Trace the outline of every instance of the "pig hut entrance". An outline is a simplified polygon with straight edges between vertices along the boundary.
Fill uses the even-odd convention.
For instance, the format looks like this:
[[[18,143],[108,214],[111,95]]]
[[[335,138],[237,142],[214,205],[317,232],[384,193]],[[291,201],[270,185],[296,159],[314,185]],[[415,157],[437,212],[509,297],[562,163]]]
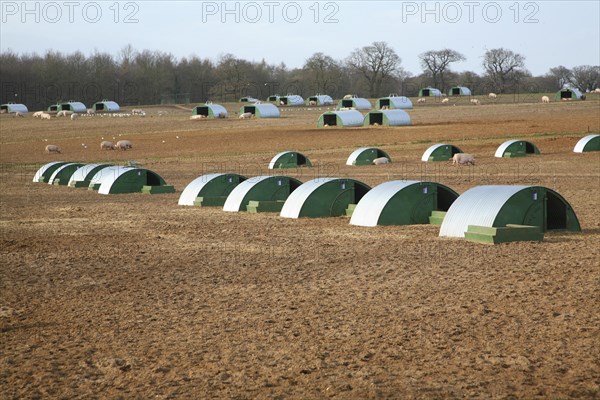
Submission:
[[[390,105],[390,100],[388,99],[380,99],[379,102],[380,107],[384,107],[385,106],[389,107]]]
[[[562,230],[567,229],[567,208],[563,201],[558,197],[551,192],[547,192],[546,212],[547,224],[547,230]]]
[[[572,98],[572,92],[569,90],[562,90],[560,93],[560,98],[563,99],[568,99]]]
[[[105,110],[105,106],[104,103],[99,103],[97,104],[96,105],[96,111],[103,111]]]
[[[342,100],[342,107],[346,108],[350,108],[354,106],[353,100],[349,99],[344,99],[346,100]]]
[[[373,112],[369,114],[369,124],[372,125],[376,124],[381,125],[383,124],[383,113],[379,112],[380,113]]]
[[[148,186],[161,186],[162,182],[161,183],[161,179],[157,174],[150,172],[152,171],[148,171],[146,174],[146,181],[145,185]]]
[[[437,210],[442,211],[448,211],[453,202],[456,200],[457,196],[454,192],[438,184],[437,191]]]
[[[422,92],[422,96],[425,97],[431,96],[430,95],[430,90],[428,89],[423,89]]]
[[[325,125],[332,126],[337,126],[337,115],[335,114],[325,114],[323,117],[323,122]]]
[[[199,106],[197,107],[196,108],[196,113],[197,115],[201,115],[207,117],[209,114],[209,108],[206,106]]]
[[[244,113],[250,113],[254,115],[256,115],[256,107],[254,106],[244,106]]]

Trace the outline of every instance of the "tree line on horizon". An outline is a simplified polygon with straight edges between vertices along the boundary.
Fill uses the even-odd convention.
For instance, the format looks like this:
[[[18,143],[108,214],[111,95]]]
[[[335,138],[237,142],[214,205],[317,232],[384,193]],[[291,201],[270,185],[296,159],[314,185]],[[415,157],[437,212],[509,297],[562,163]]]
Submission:
[[[241,97],[247,96],[263,99],[271,95],[299,94],[305,97],[316,94],[327,94],[336,99],[353,92],[363,97],[377,98],[392,93],[411,97],[417,96],[420,88],[435,87],[446,93],[453,86],[468,86],[474,95],[481,95],[489,92],[518,94],[555,92],[568,85],[584,92],[593,90],[600,86],[600,66],[583,65],[570,68],[559,66],[550,68],[546,74],[534,77],[526,68],[524,55],[502,48],[488,50],[482,57],[482,74],[471,71],[456,72],[450,67],[466,59],[464,55],[453,49],[430,50],[418,55],[422,72],[416,76],[404,69],[399,54],[385,42],[376,42],[356,49],[344,60],[337,60],[319,51],[307,59],[301,68],[288,68],[283,62],[277,65],[269,64],[265,61],[253,62],[238,58],[231,54],[224,54],[215,61],[195,56],[178,59],[168,52],[145,50],[137,51],[130,45],[125,46],[116,56],[96,51],[87,57],[80,51],[69,54],[49,50],[44,54],[18,54],[10,50],[0,53],[0,101],[23,103],[33,109],[44,109],[50,104],[73,99],[89,105],[103,99],[113,100],[123,105],[217,102],[237,101]]]

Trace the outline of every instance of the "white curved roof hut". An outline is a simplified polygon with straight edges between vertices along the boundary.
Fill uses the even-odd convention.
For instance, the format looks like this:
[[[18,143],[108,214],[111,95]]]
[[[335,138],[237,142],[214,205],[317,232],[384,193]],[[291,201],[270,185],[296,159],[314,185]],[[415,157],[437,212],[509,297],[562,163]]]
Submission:
[[[98,188],[98,193],[106,195],[111,194],[136,193],[136,192],[151,193],[170,193],[174,192],[174,187],[166,185],[165,181],[159,175],[152,171],[140,168],[124,167],[109,167],[99,171],[96,175],[102,175]],[[90,186],[94,183],[95,176],[91,181]]]
[[[63,165],[62,165],[53,172],[48,181],[48,184],[53,185],[68,185],[69,181],[74,173],[84,165],[83,163],[68,163]]]
[[[327,95],[324,95],[319,94],[312,96],[308,97],[306,101],[306,105],[310,105],[311,101],[312,102],[316,103],[313,105],[320,106],[331,105],[335,104],[331,96]]]
[[[255,117],[260,118],[280,118],[280,112],[277,106],[269,103],[258,103],[260,104],[245,105],[240,108],[240,114],[247,113],[252,113]]]
[[[388,158],[391,162],[390,156],[384,151],[382,149],[365,147],[361,147],[352,152],[346,161],[346,165],[368,165],[372,164],[373,160],[377,158],[384,157]]]
[[[42,165],[37,171],[34,175],[32,182],[41,183],[47,183],[49,179],[56,169],[63,165],[67,164],[67,162],[57,161],[59,162],[52,162]]]
[[[90,181],[95,174],[102,169],[112,166],[109,164],[87,164],[76,170],[69,180],[68,186],[73,187],[89,187]]]
[[[533,143],[523,140],[508,140],[500,145],[497,149],[495,153],[495,157],[500,158],[522,157],[528,154],[540,154],[539,150]]]
[[[360,200],[355,208],[350,221],[351,225],[371,227],[379,225],[399,225],[428,224],[433,211],[447,211],[459,194],[450,188],[435,182],[407,181],[396,180],[383,183],[373,188]]]
[[[363,126],[368,126],[373,125],[394,126],[411,126],[411,119],[409,115],[404,110],[398,109],[391,109],[387,110],[370,111],[364,118]]]
[[[462,86],[451,87],[449,94],[452,96],[471,96],[471,91],[469,88]]]
[[[339,100],[337,105],[336,110],[343,108],[354,108],[357,110],[372,110],[372,105],[366,98],[353,97],[352,98]]]
[[[294,178],[283,176],[257,176],[246,180],[235,187],[225,201],[223,208],[224,211],[231,212],[247,211],[250,201],[267,202],[279,202],[281,207],[291,193],[301,185],[301,182]]]
[[[87,112],[87,108],[84,103],[74,101],[70,101],[57,104],[57,108],[56,111],[71,111],[77,113],[85,113]],[[53,111],[55,110],[50,110]]]
[[[483,227],[504,227],[511,225],[537,226],[544,232],[550,230],[560,230],[577,231],[581,230],[577,217],[568,202],[558,193],[548,188],[536,186],[521,186],[490,185],[486,186],[477,186],[466,191],[451,205],[441,225],[439,236],[446,237],[464,237],[470,226]]]
[[[395,94],[391,94],[387,97],[379,98],[376,102],[376,109],[378,110],[383,107],[387,107],[389,109],[412,109],[413,107],[412,101],[407,97],[403,96],[399,96]]]
[[[442,96],[442,92],[439,89],[430,87],[426,87],[419,90],[419,97],[438,97]]]
[[[14,113],[18,112],[23,114],[24,113],[28,113],[28,108],[23,104],[19,104],[10,102],[5,104],[0,105],[0,112],[5,113]]]
[[[116,177],[122,174],[123,170],[127,170],[134,169],[134,167],[126,166],[111,166],[97,170],[89,180],[89,184],[88,188],[94,190],[98,190],[102,182],[107,179],[112,180],[116,179]]]
[[[277,104],[284,106],[300,106],[304,105],[304,99],[299,95],[289,94],[285,96],[281,96],[279,99],[279,103]]]
[[[331,126],[350,127],[358,127],[363,126],[364,120],[363,114],[356,110],[347,110],[343,111],[329,111],[322,114],[319,118],[317,122],[317,127],[321,128],[326,126],[331,127]]]
[[[576,153],[579,153],[595,151],[600,151],[600,135],[596,134],[592,134],[587,136],[586,136],[579,140],[575,146],[573,151]]]
[[[198,205],[205,206],[223,206],[227,197],[235,187],[245,180],[245,177],[237,174],[229,173],[215,173],[213,174],[208,174],[198,177],[188,184],[181,194],[178,203],[179,205],[190,206]]]
[[[289,168],[307,167],[311,167],[312,165],[311,161],[303,154],[298,152],[292,151],[285,151],[280,153],[279,153],[272,158],[268,166],[268,169]]]
[[[239,99],[239,102],[243,102],[254,103],[258,101],[260,101],[259,100],[250,96],[246,96]]]
[[[427,162],[432,161],[447,161],[453,157],[457,153],[464,153],[461,149],[456,146],[449,144],[439,143],[431,146],[426,150],[422,156],[421,161]]]
[[[564,99],[567,100],[581,100],[585,99],[585,96],[578,89],[574,88],[563,88],[562,90],[558,91],[555,95],[555,100],[560,101]]]
[[[223,106],[219,104],[210,103],[206,103],[195,107],[192,112],[192,115],[202,115],[208,118],[228,118],[228,113],[227,109]]]
[[[105,99],[104,100],[97,102],[93,104],[92,109],[97,113],[113,113],[118,112],[120,111],[120,107],[116,102]]]
[[[303,184],[290,194],[283,207],[280,214],[281,217],[289,218],[312,217],[310,218],[327,217],[333,217],[347,214],[349,206],[357,204],[370,189],[370,187],[361,182],[352,179],[342,178],[316,178]]]

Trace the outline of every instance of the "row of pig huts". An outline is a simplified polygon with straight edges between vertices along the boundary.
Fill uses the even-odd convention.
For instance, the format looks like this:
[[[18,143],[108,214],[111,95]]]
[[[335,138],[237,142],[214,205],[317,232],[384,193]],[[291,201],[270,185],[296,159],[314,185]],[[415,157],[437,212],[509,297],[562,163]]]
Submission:
[[[440,226],[439,236],[460,238],[483,243],[498,243],[516,241],[542,241],[545,232],[556,230],[580,232],[581,228],[574,210],[560,194],[549,188],[538,186],[487,185],[474,187],[461,194],[449,187],[436,182],[404,180],[386,181],[372,188],[360,181],[349,178],[325,177],[302,182],[295,178],[282,175],[272,175],[248,177],[233,173],[218,173],[199,176],[188,184],[179,197],[178,204],[184,206],[220,207],[227,212],[274,212],[285,218],[297,218],[350,217],[349,223],[356,226],[371,227],[386,225],[432,224]],[[176,191],[156,173],[142,168],[101,164],[86,164],[62,162],[53,162],[42,166],[35,174],[33,180],[58,186],[85,187],[101,194],[144,193],[172,193]]]
[[[66,102],[62,102],[50,105],[47,109],[48,112],[53,113],[64,111],[71,111],[75,113],[86,113],[88,109],[84,103],[76,101],[70,100]],[[120,111],[120,107],[116,102],[104,99],[106,100],[95,102],[90,109],[97,113],[115,113]],[[13,103],[1,104],[0,109],[3,113],[14,113],[18,112],[22,114],[29,112],[28,108],[23,104]]]
[[[32,179],[34,183],[47,183],[51,185],[79,188],[83,187],[96,191],[100,194],[112,194],[139,193],[153,194],[162,193],[175,193],[174,187],[166,184],[163,178],[153,171],[133,166],[117,166],[109,164],[90,164],[58,161],[46,164],[39,168]]]
[[[327,106],[336,104],[330,95],[317,94],[306,99],[299,95],[290,94],[285,96],[275,95],[267,97],[266,102],[277,106]],[[375,105],[376,110],[387,109],[412,109],[412,104],[407,97],[390,94],[389,96],[377,99]],[[48,112],[70,111],[80,113],[86,112],[87,108],[83,102],[70,100],[50,105],[47,109]],[[373,107],[368,100],[354,96],[350,98],[339,99],[336,109],[353,108],[360,110],[369,110]],[[113,113],[120,112],[120,105],[114,101],[104,99],[93,104],[91,110],[97,113]],[[565,88],[555,94],[555,100],[585,100],[585,95],[575,88]],[[0,113],[25,113],[30,112],[25,104],[9,102],[0,105]],[[427,87],[419,90],[418,97],[440,97],[444,95],[438,88]],[[449,96],[471,96],[471,90],[463,86],[457,86],[450,89]],[[239,99],[240,102],[251,103],[260,103],[259,99],[247,96]]]
[[[508,140],[499,145],[494,154],[495,158],[505,158],[524,157],[531,154],[535,155],[540,154],[540,150],[533,143],[523,140]],[[279,169],[309,167],[313,166],[312,161],[306,155],[296,151],[285,151],[277,154],[272,158],[268,165],[268,169]],[[372,165],[374,160],[384,157],[391,163],[392,159],[388,153],[383,149],[372,147],[360,147],[353,151],[349,156],[345,165]],[[444,143],[436,143],[427,148],[421,157],[421,161],[426,162],[438,162],[451,160],[455,154],[464,153],[464,151],[455,145]],[[573,152],[580,153],[587,152],[600,151],[600,135],[594,134],[583,137],[579,140],[575,146]]]
[[[564,99],[569,100],[585,100],[585,95],[579,90],[575,88],[564,88],[555,93],[554,98],[556,101],[560,101]],[[427,87],[419,90],[418,95],[420,97],[441,97],[446,95],[443,92],[436,88],[431,87]],[[467,87],[461,86],[457,86],[451,88],[448,93],[449,96],[472,96],[472,91]]]
[[[525,240],[541,241],[545,232],[553,230],[581,231],[580,224],[570,204],[558,193],[548,188],[537,186],[480,186],[469,189],[461,195],[451,188],[436,182],[401,180],[384,182],[372,188],[356,179],[330,177],[313,179],[303,183],[294,178],[281,175],[258,176],[248,178],[235,173],[217,174],[202,175],[188,184],[180,196],[178,204],[184,206],[220,207],[227,212],[274,212],[285,218],[297,218],[350,217],[350,225],[369,227],[388,225],[432,224],[440,226],[439,236],[464,238],[475,242],[496,243]]]

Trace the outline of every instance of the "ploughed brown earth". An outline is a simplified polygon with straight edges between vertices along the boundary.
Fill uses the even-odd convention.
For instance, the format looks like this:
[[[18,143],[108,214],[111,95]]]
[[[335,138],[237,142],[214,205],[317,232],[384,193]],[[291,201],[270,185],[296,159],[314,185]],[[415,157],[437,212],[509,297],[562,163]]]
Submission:
[[[326,108],[284,109],[281,119],[190,121],[188,111],[165,107],[147,107],[147,117],[70,119],[0,118],[0,201],[0,383],[1,399],[108,398],[364,399],[369,398],[589,399],[600,398],[600,153],[573,154],[574,144],[589,132],[600,132],[600,101],[592,95],[584,102],[497,104],[470,105],[466,99],[455,106],[427,103],[409,111],[414,126],[397,128],[315,129],[315,120]],[[326,176],[355,178],[372,186],[394,179],[437,180],[461,193],[474,186],[486,184],[542,185],[558,191],[573,206],[583,229],[583,233],[549,232],[541,243],[525,242],[491,246],[438,237],[439,227],[429,225],[365,228],[350,226],[346,217],[290,220],[274,214],[226,213],[217,208],[178,207],[179,193],[196,177],[210,172],[235,172],[248,176],[274,173],[265,168],[273,155],[284,150],[303,151],[316,166],[275,172],[305,180]],[[133,160],[161,175],[178,193],[159,195],[130,194],[105,196],[86,190],[30,182],[39,166],[56,160],[121,164]],[[423,150],[438,142],[452,143],[477,157],[477,166],[454,168],[448,163],[421,163]],[[380,146],[393,157],[390,166],[345,166],[349,154],[359,146]],[[543,154],[519,159],[494,159],[496,146],[512,137],[533,141]],[[131,139],[134,149],[122,152],[100,150],[101,139]],[[63,155],[45,155],[44,146],[50,143],[63,147]],[[228,104],[233,113],[240,105]]]

